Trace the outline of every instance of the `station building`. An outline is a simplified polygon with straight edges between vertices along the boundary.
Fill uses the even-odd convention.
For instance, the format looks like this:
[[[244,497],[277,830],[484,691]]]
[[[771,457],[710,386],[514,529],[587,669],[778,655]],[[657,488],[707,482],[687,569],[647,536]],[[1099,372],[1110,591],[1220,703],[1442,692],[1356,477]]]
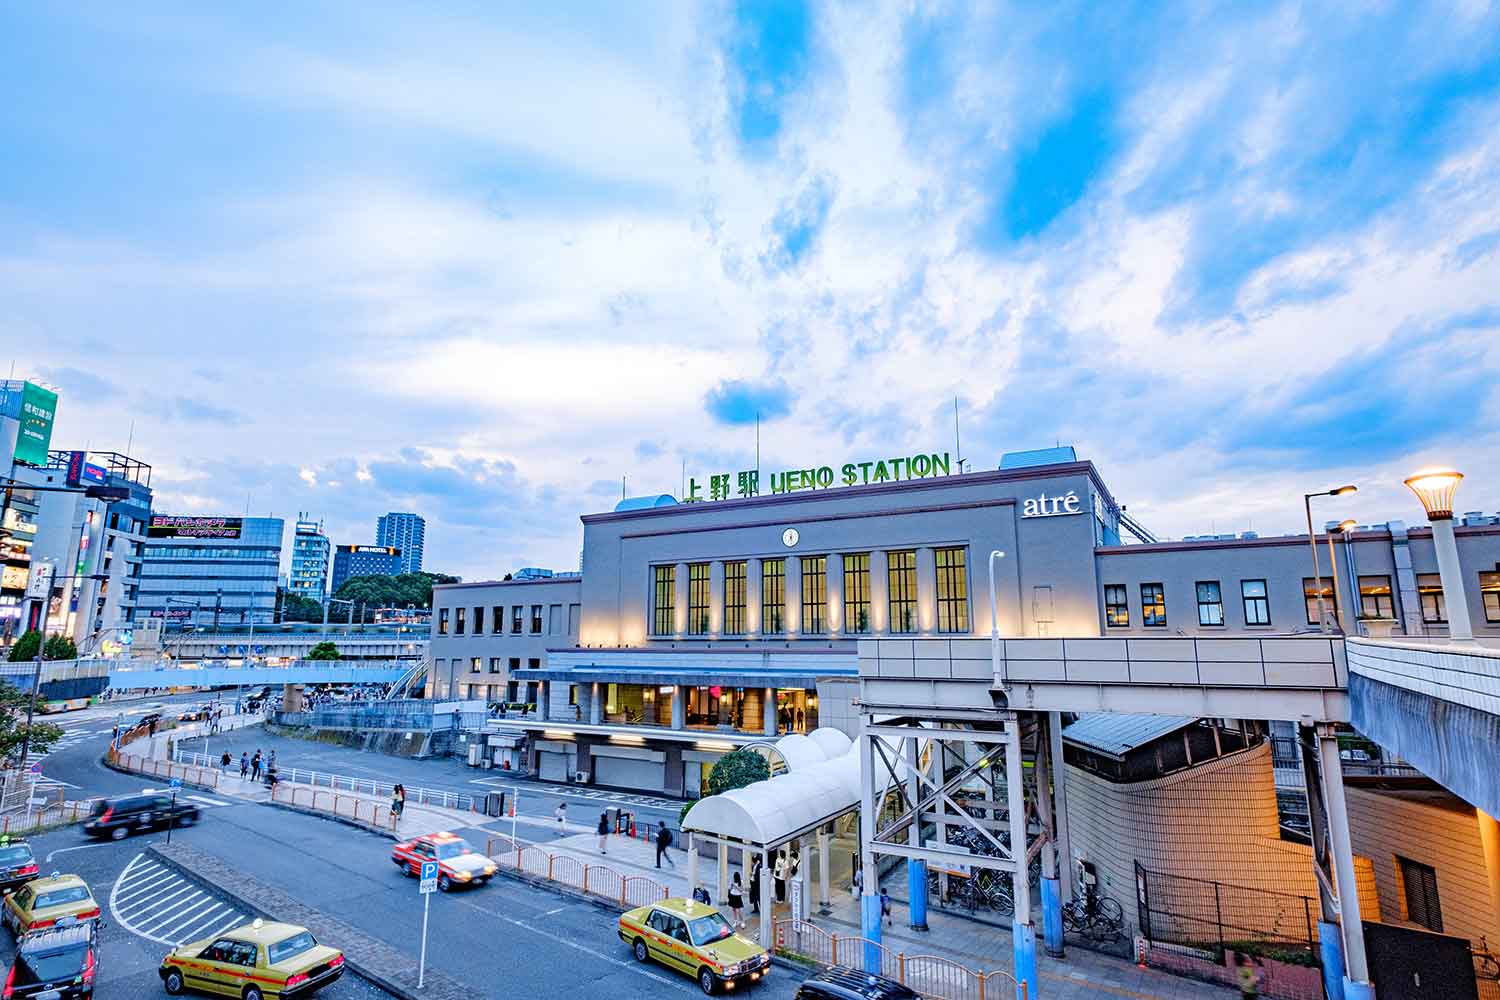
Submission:
[[[1281,636],[1320,631],[1320,594],[1329,629],[1376,634],[1442,636],[1448,625],[1430,529],[1392,521],[1317,535],[1318,573],[1306,535],[1259,537],[1251,533],[1158,541],[1127,514],[1095,466],[1066,447],[1007,454],[996,469],[955,474],[945,454],[773,473],[770,494],[759,493],[753,472],[712,477],[710,496],[685,503],[666,495],[623,500],[612,511],[583,515],[582,575],[434,588],[432,695],[536,702],[537,713],[511,723],[529,733],[529,764],[546,776],[687,797],[699,795],[713,761],[730,749],[828,725],[855,734],[859,639],[917,637],[987,638],[991,628],[991,552],[997,625],[1002,636]],[[1457,537],[1476,635],[1500,637],[1500,516],[1469,512],[1458,521]]]

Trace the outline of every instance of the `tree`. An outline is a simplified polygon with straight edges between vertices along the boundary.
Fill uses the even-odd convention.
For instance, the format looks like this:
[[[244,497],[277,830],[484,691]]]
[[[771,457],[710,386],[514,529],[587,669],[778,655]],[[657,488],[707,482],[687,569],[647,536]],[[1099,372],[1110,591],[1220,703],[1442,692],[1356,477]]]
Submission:
[[[6,682],[0,681],[0,758],[19,764],[15,761],[26,734],[25,718],[31,696]],[[59,727],[34,720],[31,730],[29,750],[40,755],[50,752],[64,734]]]
[[[323,618],[323,605],[318,601],[301,595],[285,592],[282,597],[281,621],[286,622],[321,622]]]
[[[60,660],[75,659],[77,655],[76,645],[71,638],[61,635],[51,635],[46,641],[44,648],[44,660]]]
[[[767,758],[752,750],[738,749],[725,754],[714,764],[709,776],[708,787],[710,795],[737,789],[771,777]]]
[[[372,620],[375,609],[383,607],[403,608],[410,606],[430,609],[433,584],[460,583],[460,578],[444,574],[419,572],[392,576],[378,575],[361,575],[348,578],[340,586],[334,595],[337,599],[354,601],[356,621],[367,622]]]
[[[8,660],[15,662],[34,660],[41,645],[41,635],[36,629],[29,629],[12,645]]]
[[[340,660],[341,656],[334,641],[324,640],[314,645],[307,654],[306,659],[313,660]]]

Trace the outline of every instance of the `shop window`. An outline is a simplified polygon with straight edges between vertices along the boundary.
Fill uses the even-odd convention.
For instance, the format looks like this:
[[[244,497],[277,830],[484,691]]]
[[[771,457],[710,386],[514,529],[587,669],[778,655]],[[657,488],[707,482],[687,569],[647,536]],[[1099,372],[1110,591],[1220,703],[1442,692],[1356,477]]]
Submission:
[[[688,566],[688,634],[703,635],[709,633],[710,576],[710,567],[708,563],[693,563]]]
[[[1219,581],[1198,581],[1195,585],[1199,622],[1200,626],[1222,626],[1224,622],[1224,613],[1221,587]]]
[[[844,619],[844,631],[855,634],[867,634],[871,631],[870,614],[870,553],[853,553],[843,555]]]
[[[762,608],[761,627],[764,634],[779,634],[785,631],[785,559],[764,559],[761,564],[762,572]]]
[[[670,635],[675,631],[675,565],[663,565],[654,568],[654,593],[652,633],[659,636]]]
[[[504,606],[493,606],[491,610],[492,634],[502,634],[504,631]]]
[[[466,612],[466,608],[460,607],[455,609],[455,616],[454,635],[465,635]]]
[[[1439,574],[1418,574],[1416,580],[1423,622],[1427,624],[1447,624],[1445,597]]]
[[[1500,567],[1495,572],[1479,572],[1479,583],[1486,622],[1492,624],[1500,624]]]
[[[801,580],[801,626],[803,634],[824,634],[827,630],[826,556],[804,556],[800,560]]]
[[[1154,627],[1165,627],[1167,623],[1164,590],[1164,585],[1160,583],[1142,583],[1140,587],[1143,625]]]
[[[1129,627],[1128,593],[1126,586],[1110,584],[1104,586],[1104,593],[1106,626],[1111,627]]]
[[[961,547],[935,549],[937,597],[938,629],[939,633],[967,633],[969,629],[966,560],[966,549]]]
[[[542,634],[543,630],[543,605],[531,605],[530,634],[537,635]]]
[[[917,631],[916,607],[917,603],[916,562],[914,550],[887,552],[890,630],[894,634],[911,634]]]
[[[1396,855],[1396,861],[1401,873],[1408,921],[1440,934],[1444,929],[1435,871],[1434,867]]]
[[[511,625],[511,633],[518,635],[522,633],[523,627],[524,610],[522,606],[518,605],[512,608]]]
[[[724,634],[729,635],[743,635],[746,631],[746,562],[742,560],[725,562],[724,567]]]
[[[1307,625],[1319,625],[1319,596],[1321,595],[1324,607],[1329,616],[1337,621],[1337,594],[1332,581],[1326,578],[1320,580],[1316,578],[1303,578],[1304,599]]]
[[[449,609],[440,609],[438,615],[438,635],[449,635]]]
[[[1263,579],[1241,581],[1242,601],[1245,625],[1269,625],[1271,620],[1269,610],[1267,582]]]
[[[1358,579],[1360,591],[1360,616],[1367,618],[1395,619],[1391,577],[1387,575],[1360,575]]]

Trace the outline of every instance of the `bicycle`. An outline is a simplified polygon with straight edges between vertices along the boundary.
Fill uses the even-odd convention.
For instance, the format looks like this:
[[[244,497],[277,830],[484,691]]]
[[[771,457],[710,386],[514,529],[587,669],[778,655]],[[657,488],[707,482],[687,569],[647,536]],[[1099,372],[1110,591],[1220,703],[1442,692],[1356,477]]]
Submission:
[[[1124,932],[1124,910],[1116,899],[1100,894],[1095,890],[1089,890],[1081,897],[1076,897],[1061,908],[1064,930],[1101,942],[1121,938]]]

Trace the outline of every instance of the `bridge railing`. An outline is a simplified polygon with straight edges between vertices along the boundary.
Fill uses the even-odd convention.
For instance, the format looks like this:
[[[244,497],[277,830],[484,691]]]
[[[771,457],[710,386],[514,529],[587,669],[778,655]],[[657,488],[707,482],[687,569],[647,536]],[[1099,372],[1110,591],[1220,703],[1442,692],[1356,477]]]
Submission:
[[[394,785],[388,782],[293,767],[278,766],[276,772],[279,785],[300,785],[367,796],[377,799],[390,799],[394,792]],[[408,803],[432,805],[455,810],[476,811],[478,804],[474,796],[470,794],[414,786],[405,788]],[[177,749],[173,755],[174,762],[210,770],[222,769],[222,755],[205,754]],[[238,774],[239,758],[232,755],[227,774]]]

